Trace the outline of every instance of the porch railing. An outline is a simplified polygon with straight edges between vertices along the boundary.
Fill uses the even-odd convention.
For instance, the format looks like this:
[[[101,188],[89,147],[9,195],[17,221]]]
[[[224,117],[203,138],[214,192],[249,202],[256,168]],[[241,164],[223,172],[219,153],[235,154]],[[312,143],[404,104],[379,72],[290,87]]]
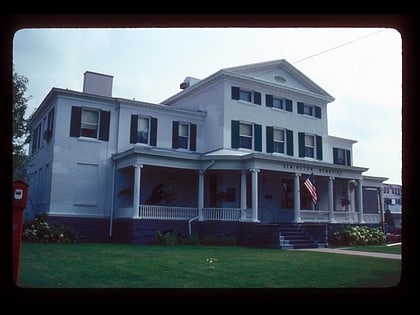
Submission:
[[[239,221],[241,218],[241,209],[239,208],[204,208],[203,211],[203,218],[206,220],[212,220],[231,221]]]
[[[301,221],[306,222],[304,221],[313,222],[328,222],[329,220],[329,213],[328,211],[318,210],[300,210],[300,217]]]
[[[172,220],[188,220],[197,216],[198,214],[198,208],[190,207],[169,207],[165,206],[143,205],[139,205],[139,218],[155,219]]]
[[[190,220],[199,216],[198,208],[194,207],[175,207],[148,205],[140,205],[138,215],[140,219],[182,220]],[[247,221],[251,219],[252,209],[241,210],[240,208],[203,208],[202,215],[203,220],[237,221]],[[300,210],[300,218],[301,222],[330,222],[329,211],[323,210]],[[333,211],[333,222],[338,223],[359,223],[359,212],[351,212]],[[133,208],[118,208],[115,218],[133,218]],[[379,214],[368,214],[364,213],[363,217],[364,223],[380,223],[381,219]]]

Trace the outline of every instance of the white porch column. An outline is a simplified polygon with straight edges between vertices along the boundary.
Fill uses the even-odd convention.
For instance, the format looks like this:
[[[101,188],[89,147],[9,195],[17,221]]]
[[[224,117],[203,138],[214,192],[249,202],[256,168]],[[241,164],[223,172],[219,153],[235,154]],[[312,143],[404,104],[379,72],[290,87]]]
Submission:
[[[357,200],[359,215],[359,223],[364,223],[363,212],[363,191],[362,180],[360,179],[358,180],[357,181]]]
[[[246,171],[242,171],[241,174],[241,191],[240,198],[241,216],[241,220],[246,220],[247,199],[247,190],[246,177],[247,173]]]
[[[249,170],[252,172],[252,221],[254,222],[258,222],[258,172],[261,170],[257,169],[254,168]]]
[[[334,197],[333,182],[335,178],[333,177],[329,177],[328,184],[328,204],[329,218],[329,222],[331,223],[335,222],[334,215],[334,201],[333,197]]]
[[[300,213],[300,183],[299,179],[301,175],[300,173],[295,173],[294,176],[294,222],[299,223],[297,222],[301,222]]]
[[[134,171],[134,181],[133,202],[133,218],[139,218],[139,214],[140,196],[140,192],[141,186],[140,188],[141,174],[141,168],[144,166],[140,164],[135,164],[133,165]]]
[[[199,221],[203,221],[204,217],[203,219],[204,198],[204,177],[205,171],[200,170],[199,173],[199,178],[198,197],[198,211]]]

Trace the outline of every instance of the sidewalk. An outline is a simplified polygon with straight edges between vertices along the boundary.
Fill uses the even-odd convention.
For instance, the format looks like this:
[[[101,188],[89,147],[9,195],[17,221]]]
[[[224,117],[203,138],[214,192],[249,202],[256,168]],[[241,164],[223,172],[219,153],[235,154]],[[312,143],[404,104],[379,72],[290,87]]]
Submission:
[[[349,250],[341,248],[310,248],[306,249],[295,249],[293,250],[313,251],[329,253],[343,254],[350,255],[355,255],[366,256],[382,258],[394,259],[398,259],[401,260],[401,254],[377,253],[379,252],[369,252],[361,251]]]

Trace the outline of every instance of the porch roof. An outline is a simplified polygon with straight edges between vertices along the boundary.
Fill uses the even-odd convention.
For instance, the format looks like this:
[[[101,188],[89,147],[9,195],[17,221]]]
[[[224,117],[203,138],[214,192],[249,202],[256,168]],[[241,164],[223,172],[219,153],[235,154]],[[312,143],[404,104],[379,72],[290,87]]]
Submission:
[[[117,163],[119,168],[129,166],[135,163],[148,165],[199,170],[205,169],[224,170],[244,170],[252,168],[257,168],[263,170],[278,171],[290,173],[312,174],[320,176],[331,176],[341,178],[362,179],[362,173],[368,170],[367,168],[353,166],[339,165],[311,159],[306,159],[290,157],[280,154],[271,154],[261,153],[238,149],[233,149],[223,148],[202,154],[195,152],[140,146],[135,146],[125,151],[113,155],[112,158]]]

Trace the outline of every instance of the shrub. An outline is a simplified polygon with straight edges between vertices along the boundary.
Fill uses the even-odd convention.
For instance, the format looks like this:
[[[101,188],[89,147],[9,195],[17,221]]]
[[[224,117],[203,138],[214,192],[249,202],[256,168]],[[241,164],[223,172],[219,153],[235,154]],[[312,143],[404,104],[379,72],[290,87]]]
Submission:
[[[343,246],[366,245],[379,245],[385,243],[385,236],[383,232],[379,228],[364,226],[347,226],[335,232],[332,236],[330,240],[330,244],[336,246]]]
[[[54,226],[48,223],[48,219],[46,214],[37,214],[33,220],[23,224],[22,240],[31,242],[56,243],[73,243],[76,241],[77,237],[72,231],[67,228],[63,226]]]
[[[181,241],[181,235],[175,230],[168,230],[163,232],[157,231],[155,238],[155,240],[156,244],[161,245],[176,245],[180,243]]]

